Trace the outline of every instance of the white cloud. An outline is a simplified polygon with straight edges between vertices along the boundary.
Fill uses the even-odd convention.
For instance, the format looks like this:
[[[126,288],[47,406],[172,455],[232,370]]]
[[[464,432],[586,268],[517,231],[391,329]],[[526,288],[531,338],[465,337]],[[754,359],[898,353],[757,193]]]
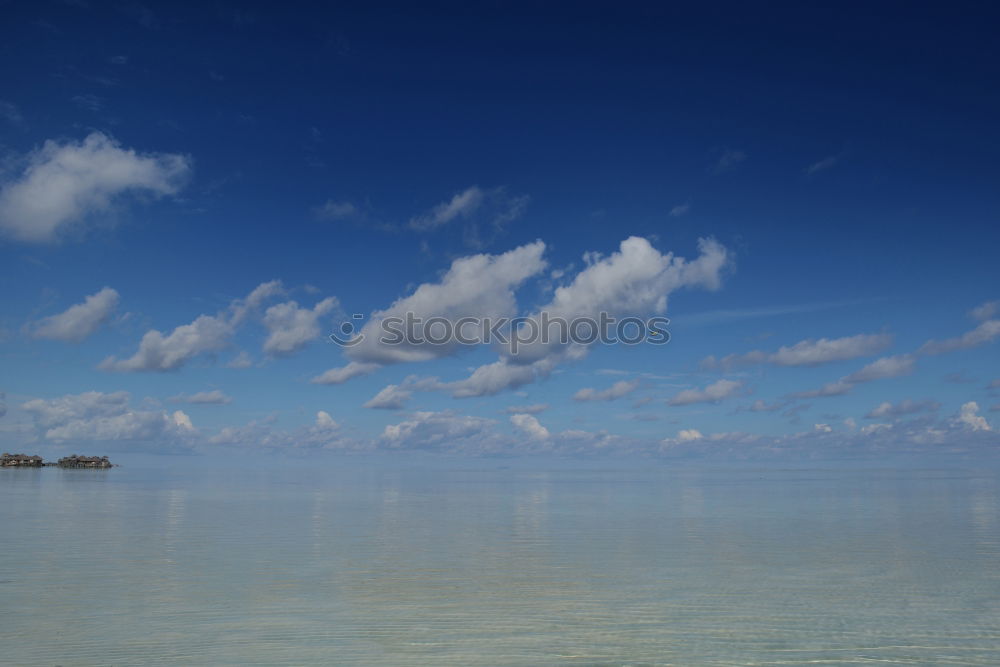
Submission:
[[[961,336],[940,341],[931,340],[926,343],[918,350],[918,354],[937,355],[959,350],[971,348],[992,342],[1000,333],[1000,319],[989,319],[982,322],[976,327]]]
[[[27,165],[20,177],[4,183],[0,189],[0,231],[18,240],[37,243],[54,241],[70,227],[83,225],[88,218],[109,210],[114,203],[128,193],[145,193],[155,196],[171,195],[179,190],[190,172],[190,159],[184,155],[163,153],[141,154],[131,149],[124,149],[113,139],[99,132],[93,132],[80,143],[49,141],[26,157]]]
[[[110,287],[105,287],[96,293],[86,297],[83,303],[74,305],[62,313],[44,318],[31,327],[31,335],[35,338],[40,338],[74,342],[80,342],[92,334],[109,319],[119,302],[119,293]]]
[[[588,266],[578,273],[570,284],[556,288],[551,301],[538,311],[547,313],[550,318],[562,318],[569,322],[577,318],[597,318],[602,311],[616,317],[631,316],[639,317],[666,312],[671,292],[684,288],[718,289],[721,285],[722,272],[728,262],[728,254],[725,248],[712,239],[700,239],[698,243],[700,255],[691,261],[669,253],[661,254],[645,238],[631,237],[621,242],[618,251],[606,257],[590,252],[585,257]],[[527,363],[563,351],[566,346],[556,340],[519,346],[516,356],[508,349],[505,354],[516,357],[519,363]],[[531,317],[537,330],[541,330],[543,323],[538,313]],[[582,347],[578,353],[585,354]]]
[[[253,363],[249,355],[244,351],[240,351],[238,355],[226,364],[227,368],[239,369],[243,369],[251,367]]]
[[[120,360],[113,356],[108,357],[99,365],[102,370],[128,372],[155,371],[159,372],[176,370],[195,357],[201,354],[219,351],[228,345],[238,326],[243,323],[249,314],[259,308],[265,300],[283,292],[280,281],[272,281],[258,286],[244,299],[234,300],[227,309],[215,315],[201,315],[189,324],[178,326],[169,334],[165,335],[157,330],[149,330],[141,340],[138,349],[132,357]]]
[[[894,418],[924,412],[928,412],[936,410],[940,407],[940,404],[932,401],[917,401],[906,399],[895,404],[888,402],[883,402],[873,409],[866,415],[865,419]]]
[[[814,426],[814,431],[822,433],[829,433],[833,431],[832,427],[828,424],[824,423],[815,423]]]
[[[329,413],[321,410],[316,413],[315,426],[322,429],[333,429],[338,427],[337,422],[333,419]]]
[[[509,362],[505,357],[499,360],[476,368],[469,377],[455,382],[443,384],[442,388],[450,389],[454,398],[463,398],[489,396],[534,382],[538,376],[547,377],[554,366],[549,360],[543,359],[529,365],[519,365]]]
[[[342,435],[339,424],[325,411],[320,410],[316,414],[313,424],[285,430],[274,428],[274,418],[253,421],[243,426],[234,426],[224,427],[206,441],[209,446],[235,446],[243,450],[249,447],[268,450],[316,449],[347,450],[364,450],[373,448],[371,443],[358,442]]]
[[[337,298],[329,297],[316,304],[312,309],[300,307],[295,300],[271,306],[265,312],[263,322],[270,333],[263,346],[265,353],[275,356],[287,356],[299,350],[320,336],[319,318],[338,306]]]
[[[670,217],[680,217],[687,214],[692,208],[689,203],[685,203],[672,207],[669,213]]]
[[[549,404],[543,403],[537,404],[509,406],[503,410],[508,414],[538,414],[545,411],[550,407]]]
[[[377,393],[375,396],[362,406],[366,408],[394,410],[403,408],[406,402],[412,397],[412,392],[395,384],[390,384]]]
[[[172,397],[168,400],[175,403],[200,404],[228,404],[232,402],[232,398],[225,394],[222,390],[215,390],[199,392],[190,395],[180,394]]]
[[[704,438],[703,434],[697,429],[685,429],[678,431],[677,440],[681,442],[690,442],[702,439]]]
[[[715,165],[714,170],[718,174],[732,169],[747,159],[747,154],[741,150],[725,149],[722,153]]]
[[[231,319],[234,324],[240,324],[252,313],[259,309],[267,300],[287,293],[280,280],[272,280],[256,286],[246,298],[234,300],[230,305]]]
[[[615,383],[610,387],[604,390],[599,391],[592,388],[582,388],[573,395],[573,400],[578,401],[612,401],[630,394],[638,388],[639,384],[638,380],[631,381],[620,381]]]
[[[333,368],[326,371],[322,374],[311,379],[311,382],[315,384],[341,384],[355,377],[367,375],[380,368],[379,364],[353,361],[342,367]]]
[[[227,345],[234,331],[232,324],[226,320],[216,316],[201,315],[189,324],[178,326],[167,336],[156,330],[151,330],[144,335],[136,353],[130,358],[119,360],[113,357],[105,358],[100,367],[105,370],[129,372],[146,371],[166,371],[175,370],[197,355],[207,352],[218,351]]]
[[[409,228],[420,231],[428,231],[436,229],[458,220],[462,220],[470,225],[466,230],[467,240],[478,245],[480,232],[479,225],[487,225],[495,231],[501,230],[509,223],[522,215],[530,199],[524,195],[509,195],[504,188],[500,187],[485,190],[474,185],[454,195],[450,200],[440,203],[421,215],[416,216],[409,221]]]
[[[828,397],[844,395],[850,392],[854,385],[840,379],[839,381],[828,383],[817,389],[796,392],[788,396],[799,399],[806,398]]]
[[[718,369],[727,372],[740,367],[764,363],[787,367],[806,366],[814,366],[876,354],[889,346],[893,340],[890,334],[860,334],[854,336],[831,339],[826,338],[803,340],[790,346],[784,346],[772,353],[756,350],[741,354],[731,354],[718,360],[713,356],[705,358],[700,364],[702,368],[709,370]]]
[[[544,322],[540,313],[545,312],[550,319],[561,318],[568,322],[585,317],[596,320],[601,312],[616,316],[642,316],[666,311],[669,294],[686,286],[716,289],[721,285],[721,274],[728,261],[727,249],[711,239],[699,239],[700,256],[690,261],[669,253],[661,254],[643,237],[631,237],[621,242],[618,251],[605,258],[594,252],[585,255],[586,268],[579,272],[569,284],[556,289],[551,301],[530,317],[539,332]],[[501,360],[479,367],[468,379],[452,385],[460,388],[461,395],[486,395],[523,385],[548,375],[560,362],[580,359],[587,354],[587,346],[561,343],[558,335],[553,335],[548,342],[539,341],[518,346],[516,355],[510,345],[503,349]]]
[[[317,218],[328,220],[341,220],[353,217],[358,214],[358,209],[352,202],[339,202],[332,200],[327,200],[324,204],[314,209],[314,213]]]
[[[969,315],[975,320],[981,322],[992,319],[998,314],[1000,314],[1000,300],[996,300],[983,303],[970,311]]]
[[[12,103],[6,101],[0,100],[0,118],[2,118],[12,125],[20,125],[23,121],[23,117],[17,106]]]
[[[52,442],[73,441],[163,441],[194,434],[195,430],[189,417],[181,411],[175,411],[172,415],[162,411],[130,408],[130,395],[126,392],[104,393],[94,391],[52,399],[33,399],[22,404],[21,409],[32,416],[38,437]]]
[[[834,156],[829,156],[810,165],[804,170],[807,175],[811,175],[830,168],[836,165],[839,160],[839,156],[833,155]]]
[[[550,438],[550,433],[534,416],[524,413],[510,415],[509,419],[515,427],[529,437],[536,440],[544,440]]]
[[[88,111],[95,112],[102,111],[104,104],[104,100],[96,94],[75,94],[71,99],[71,101],[78,106]]]
[[[749,410],[753,412],[775,412],[787,406],[787,402],[777,402],[770,404],[761,399],[757,399],[750,405]]]
[[[904,354],[881,358],[865,366],[860,370],[850,374],[842,379],[846,382],[853,384],[863,383],[881,379],[893,378],[911,374],[915,368],[915,358],[909,354]]]
[[[769,361],[778,366],[814,366],[831,362],[853,359],[878,353],[888,347],[893,340],[889,334],[863,334],[854,336],[836,339],[804,340],[791,346],[782,347],[770,356]]]
[[[374,312],[360,332],[365,338],[359,343],[346,349],[347,356],[353,361],[382,364],[431,360],[453,354],[460,348],[458,343],[440,344],[405,340],[397,345],[382,342],[384,320],[393,317],[404,318],[408,312],[425,321],[433,317],[441,317],[453,323],[460,318],[468,316],[483,318],[511,317],[518,311],[513,291],[526,280],[546,268],[542,255],[546,246],[539,240],[499,255],[480,254],[456,259],[439,282],[421,284],[409,296],[399,299],[386,309]],[[482,341],[483,332],[470,326],[462,331],[470,339]],[[414,332],[423,339],[423,327],[418,325]]]
[[[427,212],[410,220],[410,227],[419,230],[430,230],[446,224],[458,218],[471,216],[483,204],[484,194],[482,189],[477,186],[472,186],[456,194],[448,201],[440,203]]]
[[[828,397],[844,395],[850,392],[855,385],[882,379],[898,377],[910,374],[914,371],[916,359],[913,355],[903,354],[881,358],[846,376],[834,382],[828,383],[818,389],[798,392],[790,394],[789,398],[809,398]]]
[[[737,394],[743,386],[743,382],[723,379],[707,386],[703,389],[689,389],[680,392],[668,401],[668,405],[679,406],[701,403],[717,402]]]
[[[957,419],[959,423],[974,431],[992,431],[991,427],[985,418],[978,415],[979,407],[975,401],[971,401],[962,405]]]
[[[496,421],[478,417],[457,415],[448,411],[443,412],[416,412],[409,418],[397,424],[388,425],[383,429],[382,440],[388,448],[461,450],[466,449],[475,451],[490,450],[490,442],[496,442],[496,435],[491,431]]]

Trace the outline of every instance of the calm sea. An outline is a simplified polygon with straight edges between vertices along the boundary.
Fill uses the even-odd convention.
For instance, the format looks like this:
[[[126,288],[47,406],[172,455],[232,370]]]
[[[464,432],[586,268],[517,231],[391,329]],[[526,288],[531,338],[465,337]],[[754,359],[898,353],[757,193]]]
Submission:
[[[193,458],[136,458],[111,471],[0,470],[0,663],[14,665],[708,665],[899,664],[1000,666],[1000,478],[996,469],[746,468],[709,468],[553,462],[348,460],[232,466]]]

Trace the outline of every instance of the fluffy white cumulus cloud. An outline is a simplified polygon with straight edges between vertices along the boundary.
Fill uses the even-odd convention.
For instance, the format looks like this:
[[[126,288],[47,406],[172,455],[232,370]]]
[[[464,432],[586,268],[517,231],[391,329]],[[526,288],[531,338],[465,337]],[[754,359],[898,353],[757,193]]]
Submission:
[[[338,424],[328,412],[322,410],[317,412],[315,422],[315,427],[323,429],[333,429],[338,428]]]
[[[683,429],[677,432],[677,440],[681,442],[689,442],[699,440],[704,438],[703,434],[698,429]]]
[[[544,243],[537,241],[499,255],[480,254],[456,259],[438,282],[421,284],[410,295],[398,300],[385,310],[375,311],[360,333],[364,336],[359,343],[347,348],[346,353],[351,361],[380,364],[425,361],[452,355],[460,345],[453,340],[438,345],[426,340],[442,334],[432,325],[426,332],[421,325],[413,328],[417,339],[391,344],[382,340],[385,330],[382,323],[389,318],[405,318],[407,313],[426,322],[431,318],[442,318],[452,324],[463,317],[492,318],[514,316],[518,309],[513,291],[526,280],[546,268],[542,257],[545,247]],[[461,332],[468,340],[481,341],[484,333],[481,327],[467,326]]]
[[[366,408],[395,410],[403,408],[412,395],[412,391],[395,384],[390,384],[382,389],[371,399],[362,406]]]
[[[38,436],[44,440],[58,442],[74,440],[85,441],[147,441],[160,442],[195,434],[195,429],[187,415],[179,410],[169,414],[163,411],[148,409],[135,409],[130,406],[130,395],[126,392],[104,393],[94,391],[52,399],[35,399],[22,404],[20,409],[32,416]]]
[[[636,390],[639,386],[639,380],[631,381],[620,381],[603,390],[598,390],[591,388],[582,388],[573,395],[573,400],[582,402],[587,401],[612,401],[624,397]]]
[[[971,401],[962,405],[957,420],[960,424],[969,429],[975,431],[992,431],[991,426],[984,417],[978,415],[979,407],[975,401]]]
[[[454,382],[441,384],[439,388],[450,390],[454,398],[464,398],[490,396],[534,382],[539,377],[548,377],[554,365],[552,361],[543,359],[529,365],[520,365],[512,363],[504,357],[494,362],[477,367],[468,378]]]
[[[785,367],[806,366],[814,366],[877,354],[887,348],[892,342],[892,336],[888,334],[861,334],[853,336],[831,339],[827,338],[807,339],[789,346],[784,346],[772,353],[756,350],[741,354],[731,354],[720,359],[710,356],[701,361],[701,367],[705,369],[728,371],[741,367],[766,363]]]
[[[151,330],[144,335],[140,342],[139,348],[134,355],[126,359],[119,360],[110,356],[102,362],[101,369],[126,372],[147,371],[169,371],[178,369],[189,360],[202,353],[217,351],[226,346],[234,332],[234,327],[228,320],[217,316],[201,315],[189,324],[178,326],[169,334],[165,335],[157,330]]]
[[[669,400],[668,404],[674,406],[680,406],[701,403],[713,403],[738,394],[743,386],[743,382],[723,379],[709,385],[701,389],[690,389],[681,391]]]
[[[0,186],[0,231],[20,241],[41,243],[56,240],[63,231],[111,208],[114,203],[132,192],[156,196],[175,194],[181,187],[190,172],[190,159],[184,155],[161,153],[141,154],[123,147],[111,137],[94,131],[81,142],[46,141],[44,145],[27,156],[22,174]]]
[[[270,281],[257,286],[247,297],[232,301],[228,307],[215,315],[201,315],[189,324],[180,325],[167,334],[157,330],[150,330],[141,339],[138,350],[130,357],[123,359],[110,356],[100,364],[100,369],[123,372],[162,372],[176,370],[192,359],[202,354],[216,352],[228,346],[238,327],[244,323],[250,314],[257,311],[265,301],[284,292],[280,281]],[[314,309],[301,316],[295,302],[289,302],[288,307],[273,317],[271,331],[273,351],[287,353],[301,346],[303,338],[314,333],[307,328],[311,318],[320,316]]]
[[[551,301],[542,307],[521,326],[522,331],[541,331],[546,324],[541,315],[545,312],[550,320],[560,318],[568,322],[582,317],[597,320],[602,312],[615,317],[641,317],[665,312],[670,293],[683,288],[716,289],[720,287],[723,272],[728,262],[728,251],[712,239],[699,239],[699,256],[692,260],[657,251],[645,238],[631,237],[621,242],[618,252],[605,257],[589,252],[585,258],[587,265],[569,284],[556,289]],[[548,339],[519,345],[515,351],[511,345],[502,350],[501,360],[478,368],[467,380],[453,384],[462,387],[463,395],[482,395],[516,387],[546,376],[561,362],[579,359],[587,355],[587,346],[559,341],[558,331],[550,328],[555,334]],[[488,392],[472,394],[489,379]]]
[[[73,342],[79,342],[88,337],[109,320],[119,302],[119,293],[110,287],[105,287],[96,293],[86,297],[83,303],[75,304],[62,313],[44,318],[30,327],[32,337]]]
[[[264,315],[263,322],[269,333],[263,347],[265,353],[275,356],[287,356],[299,350],[322,334],[319,324],[320,317],[327,314],[338,306],[337,298],[329,297],[319,302],[312,308],[300,307],[297,302],[291,301],[274,305],[268,308]]]
[[[540,423],[537,418],[529,414],[523,413],[511,415],[509,419],[515,428],[530,438],[536,440],[545,440],[549,438],[550,434],[549,430]]]
[[[570,318],[578,316],[592,316],[602,311],[617,315],[630,315],[665,312],[669,295],[678,289],[685,287],[698,287],[717,290],[721,284],[721,273],[728,260],[727,250],[713,239],[699,239],[698,246],[700,255],[691,261],[668,252],[660,253],[643,237],[631,237],[621,242],[618,251],[605,258],[592,254],[587,257],[589,265],[575,277],[571,284],[557,289],[550,304],[542,309],[554,315]]]

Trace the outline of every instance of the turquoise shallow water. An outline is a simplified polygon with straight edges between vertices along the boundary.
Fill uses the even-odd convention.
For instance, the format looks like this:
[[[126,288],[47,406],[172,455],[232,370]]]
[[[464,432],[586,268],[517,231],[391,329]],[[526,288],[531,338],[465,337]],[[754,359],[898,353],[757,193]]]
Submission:
[[[139,460],[110,471],[0,470],[0,496],[4,525],[0,546],[0,663],[15,665],[285,665],[744,665],[865,664],[1000,665],[1000,478],[995,470],[713,469],[482,462],[422,463],[419,467],[364,461],[283,464],[272,469],[244,469],[166,458]]]

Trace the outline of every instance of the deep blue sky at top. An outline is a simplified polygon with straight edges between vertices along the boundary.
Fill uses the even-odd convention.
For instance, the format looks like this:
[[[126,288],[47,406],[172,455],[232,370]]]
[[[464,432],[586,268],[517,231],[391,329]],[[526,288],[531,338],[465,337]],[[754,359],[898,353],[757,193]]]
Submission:
[[[586,251],[610,252],[629,234],[648,237],[661,249],[692,256],[698,237],[713,236],[735,253],[734,269],[719,293],[672,295],[671,315],[683,336],[685,313],[842,301],[855,306],[743,329],[702,327],[684,364],[691,372],[700,356],[740,351],[748,335],[781,331],[775,343],[892,329],[903,348],[966,330],[963,312],[997,295],[1000,200],[1000,42],[995,37],[1000,11],[984,3],[839,3],[835,5],[719,3],[173,3],[0,1],[0,99],[15,105],[23,119],[0,126],[0,148],[10,156],[24,155],[48,139],[77,140],[96,129],[137,150],[187,154],[193,162],[192,178],[179,197],[130,208],[83,240],[38,247],[6,243],[0,249],[5,328],[14,332],[54,293],[60,310],[107,284],[134,295],[146,325],[168,331],[274,277],[336,296],[346,312],[370,312],[439,275],[453,258],[479,251],[500,252],[542,238],[552,266],[577,265]],[[378,228],[405,221],[475,184],[530,196],[525,214],[483,249],[470,250],[457,227],[428,238]],[[361,214],[353,221],[319,221],[313,212],[327,200],[354,202]],[[718,166],[726,153],[744,156],[726,170]],[[108,390],[115,381],[95,371],[95,385]],[[134,347],[141,328],[116,348]],[[86,390],[81,378],[65,392]],[[809,173],[823,159],[832,166]]]

